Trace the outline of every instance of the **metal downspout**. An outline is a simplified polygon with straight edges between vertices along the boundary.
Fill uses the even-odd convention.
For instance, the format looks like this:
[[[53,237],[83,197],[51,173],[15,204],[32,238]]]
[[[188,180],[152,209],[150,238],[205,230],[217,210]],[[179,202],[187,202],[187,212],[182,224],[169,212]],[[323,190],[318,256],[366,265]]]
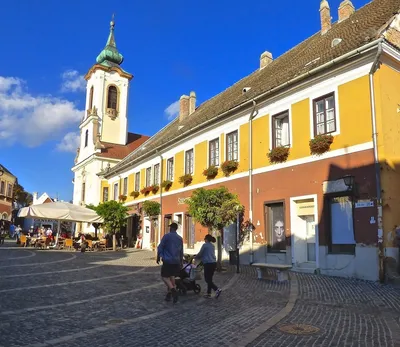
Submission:
[[[378,146],[376,116],[375,96],[374,89],[374,74],[378,68],[379,64],[380,56],[382,52],[382,44],[383,43],[379,42],[378,47],[378,51],[375,59],[372,66],[369,74],[370,94],[371,111],[373,139],[374,161],[375,166],[376,188],[378,229],[377,233],[378,241],[378,249],[379,279],[382,284],[385,280],[384,252],[383,237],[382,199],[380,175],[380,166],[378,154]]]
[[[163,158],[161,153],[160,155],[157,149],[156,153],[159,155],[160,159],[160,173],[159,179],[160,199],[160,218],[158,234],[158,240],[160,243],[161,237],[161,229],[162,231],[164,227],[163,224],[163,208],[162,210],[163,204],[163,194],[162,196],[163,190],[162,184],[163,174]]]
[[[253,179],[252,175],[253,169],[253,156],[252,135],[253,137],[252,130],[252,121],[255,116],[256,102],[253,98],[252,103],[253,101],[253,106],[249,119],[249,220],[251,224],[253,221],[253,184],[252,179]],[[253,231],[252,229],[250,236],[250,263],[251,265],[254,261],[253,242]]]

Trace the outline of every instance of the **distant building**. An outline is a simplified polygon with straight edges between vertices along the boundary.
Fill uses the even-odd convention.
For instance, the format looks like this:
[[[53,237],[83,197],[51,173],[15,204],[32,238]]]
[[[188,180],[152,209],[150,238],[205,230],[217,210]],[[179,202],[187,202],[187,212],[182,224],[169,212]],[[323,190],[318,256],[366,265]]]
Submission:
[[[24,230],[28,230],[32,227],[36,228],[37,227],[41,227],[50,228],[53,230],[57,230],[57,220],[42,219],[38,219],[24,218],[23,228]],[[37,192],[32,193],[33,199],[32,205],[37,205],[45,203],[50,203],[55,201],[57,200],[52,198],[45,192],[39,196]]]
[[[13,200],[13,194],[14,186],[17,181],[17,177],[12,174],[7,168],[0,164],[0,219],[10,221],[12,220]]]

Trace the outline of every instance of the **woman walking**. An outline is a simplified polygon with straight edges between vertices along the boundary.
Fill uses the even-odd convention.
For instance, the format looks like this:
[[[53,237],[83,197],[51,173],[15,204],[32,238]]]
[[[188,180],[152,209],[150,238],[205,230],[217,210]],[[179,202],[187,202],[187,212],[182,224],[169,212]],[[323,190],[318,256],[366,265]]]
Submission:
[[[204,274],[205,280],[208,286],[207,290],[207,294],[204,295],[205,298],[211,298],[211,291],[214,290],[215,292],[215,298],[217,298],[221,295],[222,290],[217,287],[213,282],[213,276],[216,269],[216,263],[215,248],[213,244],[217,241],[211,234],[207,234],[204,239],[205,242],[202,247],[200,251],[197,255],[195,259],[197,260],[201,260],[204,265]]]

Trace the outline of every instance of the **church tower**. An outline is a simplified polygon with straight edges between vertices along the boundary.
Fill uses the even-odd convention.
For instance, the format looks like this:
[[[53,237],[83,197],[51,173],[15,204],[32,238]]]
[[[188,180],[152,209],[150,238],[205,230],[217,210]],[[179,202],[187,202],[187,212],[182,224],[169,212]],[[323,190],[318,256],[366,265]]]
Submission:
[[[114,17],[110,23],[110,31],[106,45],[97,57],[96,62],[85,76],[87,83],[85,112],[80,125],[80,143],[72,170],[74,174],[74,188],[73,203],[81,205],[93,204],[98,205],[101,200],[100,192],[101,182],[99,174],[107,168],[115,166],[122,158],[116,156],[112,149],[127,147],[128,139],[128,123],[127,116],[129,83],[133,76],[121,68],[123,57],[119,52],[117,48],[114,35],[115,24]],[[77,230],[87,232],[88,230]]]

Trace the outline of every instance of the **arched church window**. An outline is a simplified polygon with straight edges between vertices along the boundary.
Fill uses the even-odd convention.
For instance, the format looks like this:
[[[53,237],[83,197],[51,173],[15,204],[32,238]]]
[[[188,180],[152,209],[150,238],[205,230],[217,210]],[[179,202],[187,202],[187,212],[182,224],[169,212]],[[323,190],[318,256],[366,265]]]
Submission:
[[[90,90],[89,99],[89,110],[92,110],[93,106],[93,96],[94,90],[93,85]]]
[[[107,108],[117,110],[117,101],[118,95],[117,88],[114,86],[110,86],[108,89],[108,99]]]
[[[90,131],[86,130],[85,135],[85,147],[89,146],[88,145],[88,140],[89,132]]]

